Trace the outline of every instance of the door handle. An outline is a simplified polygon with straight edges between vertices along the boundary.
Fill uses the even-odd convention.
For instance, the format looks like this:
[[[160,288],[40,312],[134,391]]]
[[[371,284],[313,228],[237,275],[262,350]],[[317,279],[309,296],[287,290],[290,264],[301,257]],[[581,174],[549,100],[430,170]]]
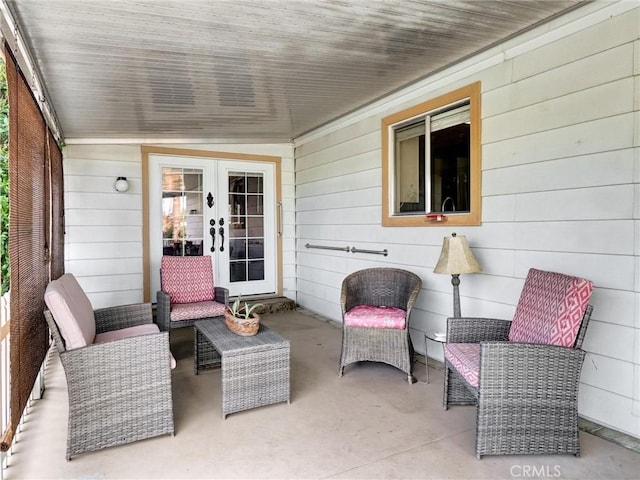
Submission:
[[[220,249],[221,252],[224,252],[224,233],[225,233],[223,225],[224,225],[224,218],[221,217],[219,220],[219,224],[220,226],[218,232],[221,238]]]
[[[209,231],[212,238],[212,245],[210,249],[211,252],[215,252],[215,220],[211,218],[210,223],[211,227]]]
[[[224,227],[219,227],[219,233],[221,238],[220,251],[223,252],[224,250]]]

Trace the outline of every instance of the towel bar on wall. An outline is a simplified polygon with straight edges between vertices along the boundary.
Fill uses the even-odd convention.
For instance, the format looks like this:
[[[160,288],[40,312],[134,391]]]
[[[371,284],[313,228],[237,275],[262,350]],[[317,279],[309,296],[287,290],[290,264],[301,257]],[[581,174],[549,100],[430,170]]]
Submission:
[[[332,250],[349,252],[349,246],[343,247],[327,246],[317,245],[313,245],[308,243],[304,246],[307,248],[317,249]]]
[[[352,247],[351,250],[352,253],[362,253],[375,254],[379,255],[388,256],[388,249],[380,250],[379,250],[357,249],[356,247]]]
[[[314,245],[307,243],[304,248],[319,249],[338,251],[342,251],[354,253],[360,253],[375,254],[379,255],[388,256],[388,249],[381,250],[377,250],[359,249],[355,247],[350,247],[348,246],[344,247],[328,246],[318,245]]]

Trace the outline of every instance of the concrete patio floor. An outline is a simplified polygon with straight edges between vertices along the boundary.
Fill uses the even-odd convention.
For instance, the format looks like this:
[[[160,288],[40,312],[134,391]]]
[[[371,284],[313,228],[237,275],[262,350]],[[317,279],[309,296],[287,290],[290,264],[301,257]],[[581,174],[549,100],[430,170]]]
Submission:
[[[636,479],[640,477],[640,454],[584,432],[580,433],[582,456],[509,456],[476,458],[474,451],[475,429],[475,409],[471,407],[442,408],[442,372],[436,368],[430,371],[430,384],[424,383],[424,364],[414,364],[418,383],[409,386],[403,373],[384,364],[363,363],[347,367],[343,378],[337,376],[341,336],[340,328],[316,315],[298,310],[263,315],[263,322],[291,341],[291,404],[281,403],[229,415],[226,420],[222,420],[220,370],[211,371],[195,376],[193,370],[193,333],[190,327],[171,332],[172,351],[179,363],[173,373],[175,436],[165,436],[81,455],[69,462],[65,461],[67,410],[66,380],[56,352],[52,354],[47,366],[45,397],[32,403],[4,473],[4,479],[74,478],[79,479],[177,479],[200,478],[238,479],[370,479],[377,478],[412,479],[486,479],[535,478],[590,479]]]

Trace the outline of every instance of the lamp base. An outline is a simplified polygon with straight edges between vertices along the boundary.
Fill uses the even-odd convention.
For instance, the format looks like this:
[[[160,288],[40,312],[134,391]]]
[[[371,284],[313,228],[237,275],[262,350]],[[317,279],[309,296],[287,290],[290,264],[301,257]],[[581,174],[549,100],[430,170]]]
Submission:
[[[459,274],[452,274],[452,278],[451,282],[453,287],[453,309],[454,315],[453,313],[454,318],[461,318],[459,288],[460,281]]]

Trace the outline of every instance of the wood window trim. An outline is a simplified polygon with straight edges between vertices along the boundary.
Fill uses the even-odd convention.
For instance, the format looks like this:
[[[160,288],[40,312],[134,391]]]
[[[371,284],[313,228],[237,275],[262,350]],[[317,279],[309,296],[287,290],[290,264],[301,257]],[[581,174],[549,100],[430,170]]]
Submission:
[[[381,123],[382,147],[382,226],[389,227],[444,226],[458,225],[467,226],[476,226],[481,224],[481,88],[480,82],[476,82],[403,110],[383,118]],[[470,133],[471,138],[470,143],[470,212],[461,214],[445,214],[443,221],[433,221],[424,214],[416,215],[391,215],[391,205],[393,200],[390,184],[393,174],[393,157],[389,150],[394,146],[391,137],[393,133],[392,126],[404,121],[453,103],[469,98],[470,104],[470,118],[471,122]]]

